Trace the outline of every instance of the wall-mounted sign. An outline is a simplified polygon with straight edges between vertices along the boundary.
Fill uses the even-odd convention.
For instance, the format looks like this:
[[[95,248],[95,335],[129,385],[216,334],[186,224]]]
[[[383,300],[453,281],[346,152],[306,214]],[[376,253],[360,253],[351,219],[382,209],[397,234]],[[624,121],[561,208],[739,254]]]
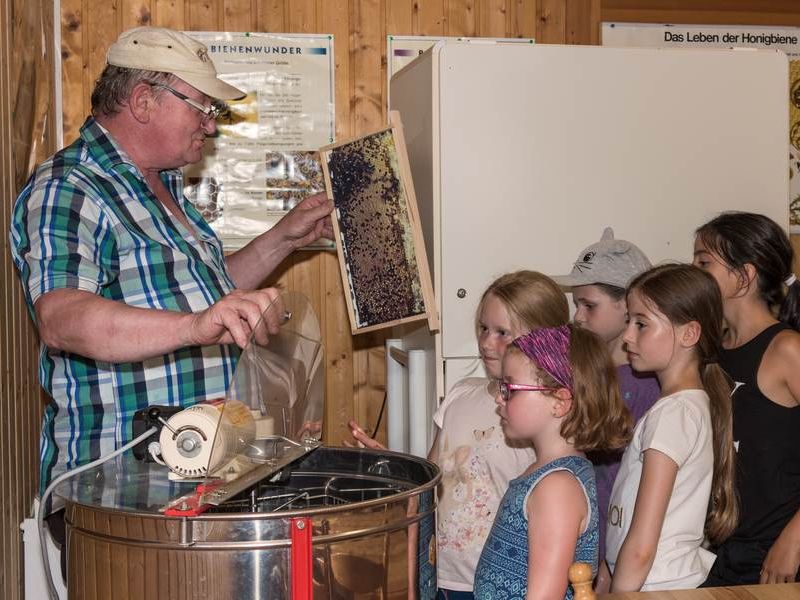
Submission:
[[[185,169],[187,197],[198,207],[223,241],[226,249],[236,250],[271,227],[303,197],[325,189],[317,149],[334,141],[335,129],[333,35],[323,35],[204,32],[185,32],[207,46],[212,60],[224,80],[247,92],[245,99],[227,102],[227,108],[217,120],[217,134],[206,143],[204,160]]]

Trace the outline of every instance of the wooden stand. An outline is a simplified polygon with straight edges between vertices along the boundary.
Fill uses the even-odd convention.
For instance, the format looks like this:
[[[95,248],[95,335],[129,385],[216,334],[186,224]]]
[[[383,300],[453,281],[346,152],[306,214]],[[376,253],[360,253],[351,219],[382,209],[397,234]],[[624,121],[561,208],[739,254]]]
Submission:
[[[585,563],[577,562],[572,564],[569,569],[568,576],[574,591],[574,600],[596,600],[596,596],[592,587],[592,570],[590,565]]]

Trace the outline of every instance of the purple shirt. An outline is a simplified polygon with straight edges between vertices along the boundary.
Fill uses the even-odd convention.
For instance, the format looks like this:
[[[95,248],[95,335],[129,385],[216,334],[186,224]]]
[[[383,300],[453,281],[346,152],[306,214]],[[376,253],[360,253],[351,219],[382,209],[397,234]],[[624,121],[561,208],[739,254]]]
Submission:
[[[631,412],[635,425],[647,411],[660,397],[660,388],[656,377],[651,374],[639,374],[634,372],[629,364],[617,366],[617,375],[623,402]],[[615,479],[619,470],[623,450],[613,453],[592,453],[589,457],[594,464],[597,490],[597,496],[599,515],[599,561],[604,560],[605,552],[606,519],[610,499]]]

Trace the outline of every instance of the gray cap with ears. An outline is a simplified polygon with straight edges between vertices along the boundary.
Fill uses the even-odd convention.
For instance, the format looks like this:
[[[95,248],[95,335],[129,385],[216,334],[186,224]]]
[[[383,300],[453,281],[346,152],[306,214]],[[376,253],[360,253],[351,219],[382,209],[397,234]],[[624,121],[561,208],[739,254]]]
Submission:
[[[600,240],[582,250],[576,261],[570,274],[551,277],[555,282],[564,287],[573,287],[596,284],[606,284],[622,288],[626,288],[630,281],[639,274],[652,266],[645,254],[633,243],[623,240],[615,240],[612,227],[606,227]]]

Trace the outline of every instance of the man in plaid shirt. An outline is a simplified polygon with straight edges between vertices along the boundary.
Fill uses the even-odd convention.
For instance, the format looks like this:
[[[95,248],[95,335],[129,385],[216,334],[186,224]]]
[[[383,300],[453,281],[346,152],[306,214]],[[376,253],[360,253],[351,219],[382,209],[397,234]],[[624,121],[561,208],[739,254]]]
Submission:
[[[132,414],[149,404],[187,405],[224,395],[232,377],[239,348],[244,346],[262,314],[279,293],[274,289],[257,289],[269,273],[293,250],[332,233],[330,219],[331,203],[321,194],[304,199],[273,228],[239,251],[225,257],[220,240],[184,196],[181,167],[201,160],[205,137],[215,133],[218,100],[242,98],[246,94],[220,80],[204,46],[181,33],[163,28],[143,27],[124,32],[108,51],[107,64],[92,93],[92,115],[84,122],[79,139],[40,165],[20,194],[15,205],[10,236],[13,255],[41,341],[40,379],[52,400],[46,408],[41,439],[41,488],[63,471],[97,458],[132,439]]]

